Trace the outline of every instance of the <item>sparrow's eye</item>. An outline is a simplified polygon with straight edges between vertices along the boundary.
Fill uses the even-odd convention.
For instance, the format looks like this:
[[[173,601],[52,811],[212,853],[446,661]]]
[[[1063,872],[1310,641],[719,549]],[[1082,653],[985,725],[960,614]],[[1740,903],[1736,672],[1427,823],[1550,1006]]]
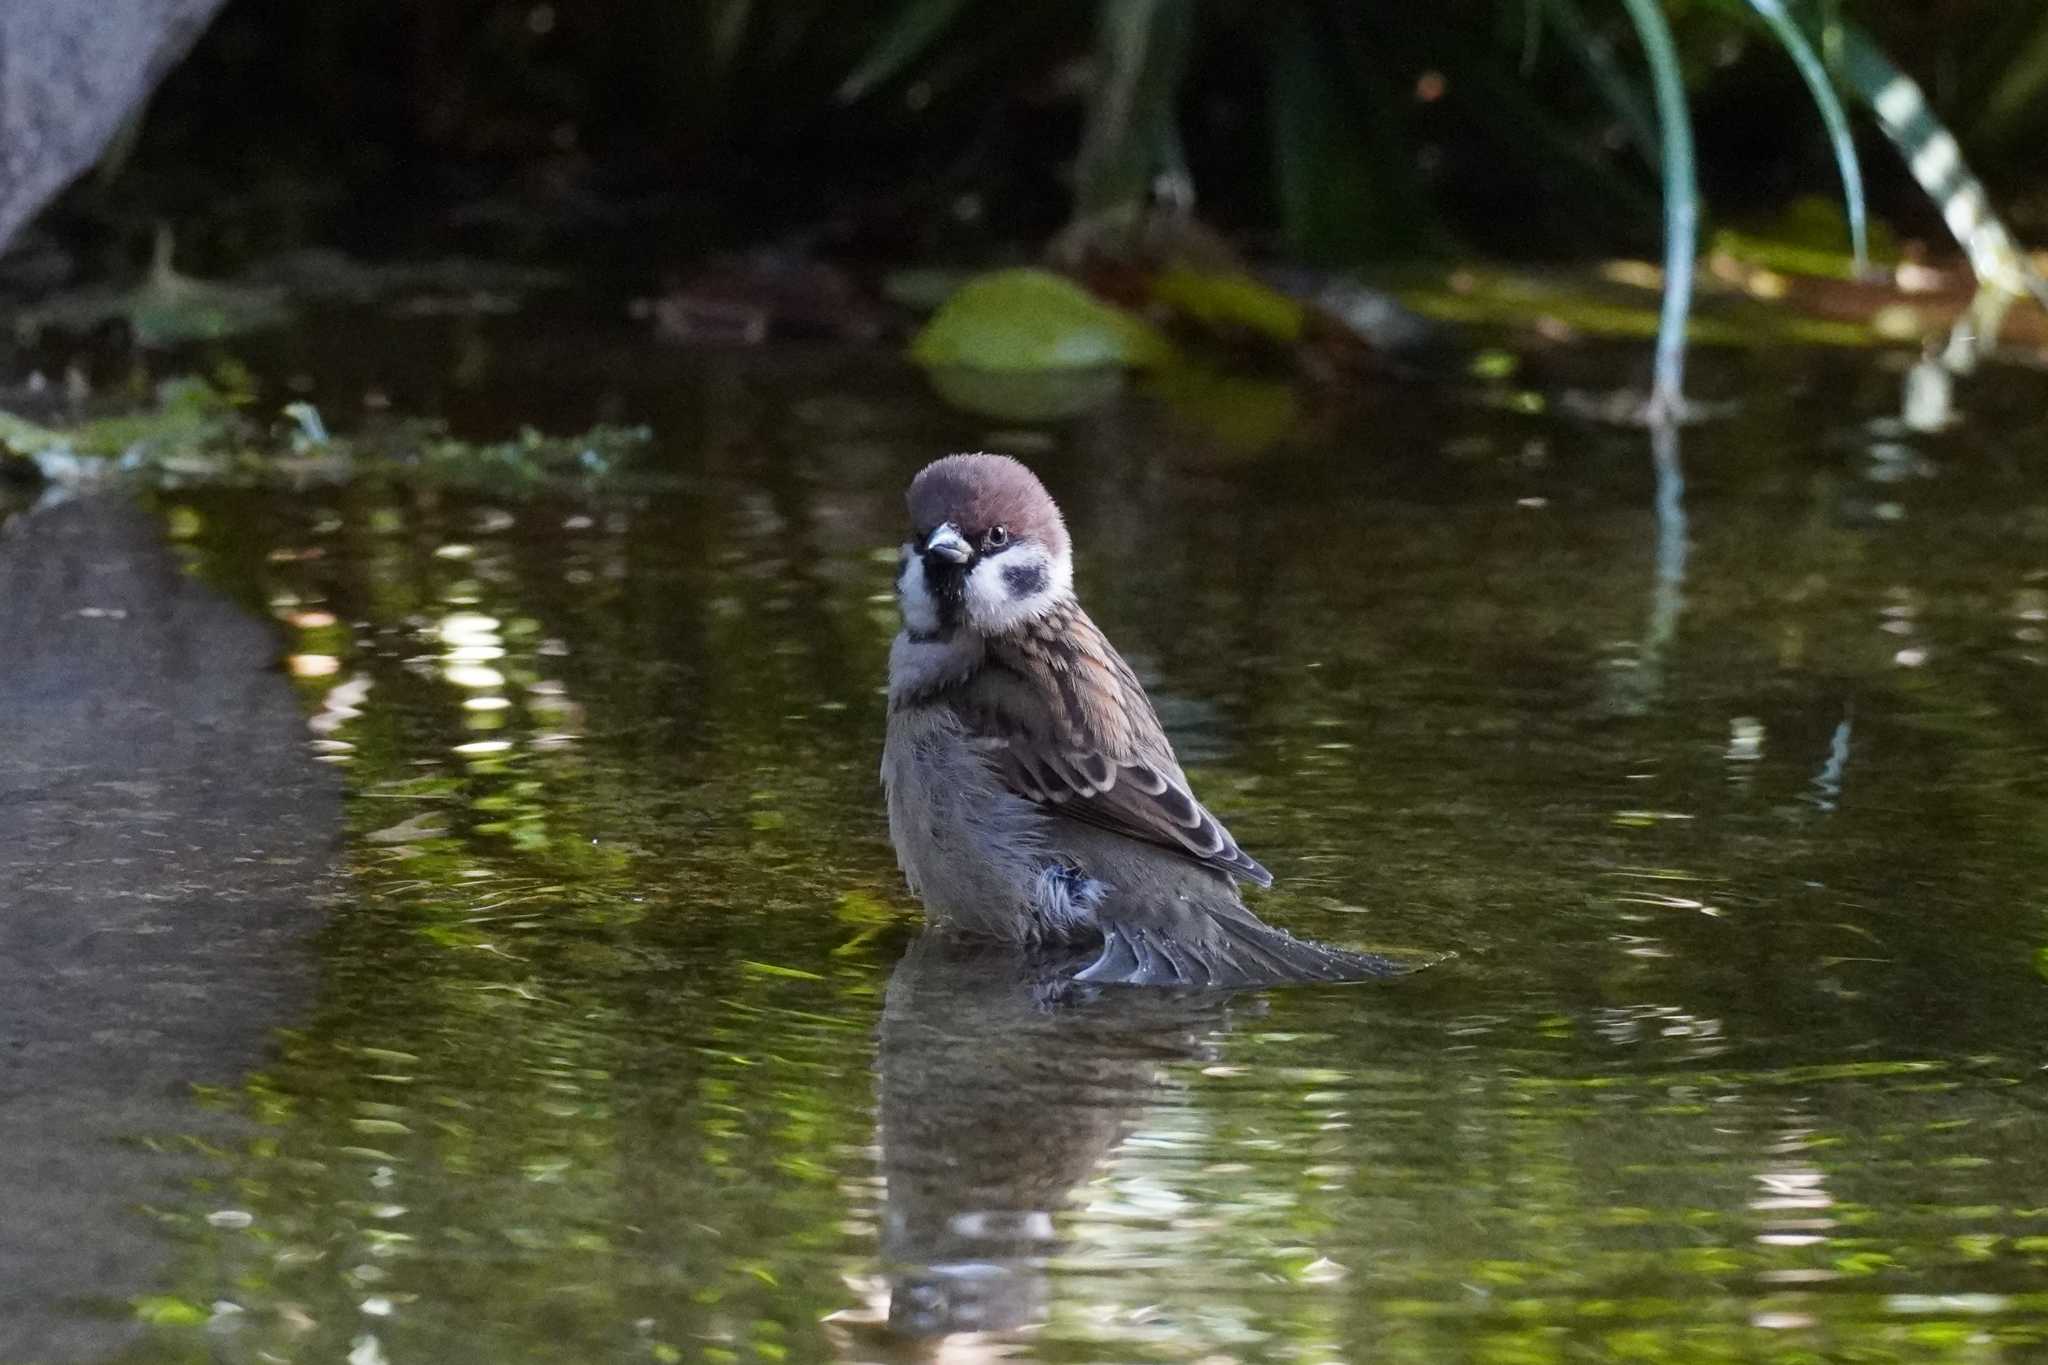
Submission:
[[[997,525],[990,528],[982,538],[982,549],[987,550],[993,550],[1000,549],[1009,543],[1009,534],[1005,526]]]

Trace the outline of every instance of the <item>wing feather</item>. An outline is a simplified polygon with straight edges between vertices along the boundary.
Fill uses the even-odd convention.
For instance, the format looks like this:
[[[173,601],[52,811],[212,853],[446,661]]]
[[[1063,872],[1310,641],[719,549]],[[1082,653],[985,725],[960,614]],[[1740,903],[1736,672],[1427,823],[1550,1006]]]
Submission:
[[[986,665],[954,702],[964,719],[992,748],[1005,781],[1020,796],[1069,816],[1178,851],[1201,863],[1262,886],[1271,884],[1271,873],[1240,849],[1225,827],[1194,796],[1139,680],[1078,604],[1068,603],[1021,633],[990,642]]]

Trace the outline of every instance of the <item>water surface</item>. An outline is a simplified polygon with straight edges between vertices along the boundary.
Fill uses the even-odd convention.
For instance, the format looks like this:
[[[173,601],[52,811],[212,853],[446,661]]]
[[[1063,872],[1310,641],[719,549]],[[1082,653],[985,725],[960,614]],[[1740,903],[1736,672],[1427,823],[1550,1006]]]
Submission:
[[[181,1207],[153,1210],[178,1251],[143,1359],[412,1362],[991,1359],[1069,1361],[2023,1360],[2048,1343],[2048,642],[2048,380],[2017,370],[1982,377],[1960,427],[1929,436],[1896,427],[1897,374],[1869,357],[1759,357],[1722,376],[1744,404],[1662,457],[1641,432],[1575,422],[1448,387],[1392,386],[1310,407],[1296,437],[1259,453],[1138,397],[1068,425],[1019,433],[947,410],[885,356],[626,356],[564,342],[445,395],[402,375],[369,377],[475,423],[646,421],[658,432],[646,479],[608,491],[505,497],[377,482],[299,492],[170,491],[156,501],[190,566],[286,626],[317,747],[350,784],[350,894],[320,941],[321,995],[263,1073],[210,1101],[250,1120]],[[901,487],[937,452],[1009,447],[1036,464],[1069,512],[1084,600],[1149,682],[1201,793],[1281,882],[1259,911],[1299,933],[1385,952],[1456,957],[1400,984],[1206,1000],[1068,993],[1001,958],[957,959],[921,943],[883,831],[876,777]],[[332,403],[363,376],[310,360]]]

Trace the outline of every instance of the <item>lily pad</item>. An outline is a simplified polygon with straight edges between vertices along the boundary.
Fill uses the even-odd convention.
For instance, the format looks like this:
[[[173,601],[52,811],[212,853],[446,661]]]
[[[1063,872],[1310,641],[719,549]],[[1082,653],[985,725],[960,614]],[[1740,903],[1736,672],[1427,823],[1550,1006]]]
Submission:
[[[981,276],[958,289],[914,340],[909,354],[927,367],[955,367],[1004,372],[1032,372],[1111,368],[1153,369],[1172,361],[1175,349],[1159,331],[1140,318],[1104,303],[1070,280],[1041,269],[1012,269]]]

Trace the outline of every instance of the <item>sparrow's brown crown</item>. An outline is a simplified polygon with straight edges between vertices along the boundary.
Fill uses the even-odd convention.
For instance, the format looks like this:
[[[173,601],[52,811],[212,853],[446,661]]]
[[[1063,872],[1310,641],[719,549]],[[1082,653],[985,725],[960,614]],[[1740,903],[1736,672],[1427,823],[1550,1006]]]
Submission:
[[[1011,537],[1035,540],[1057,559],[1067,553],[1069,543],[1061,512],[1034,472],[1012,457],[987,452],[948,455],[926,466],[911,483],[907,499],[913,528],[921,539],[941,524],[950,523],[975,544],[992,527],[1003,526]]]

